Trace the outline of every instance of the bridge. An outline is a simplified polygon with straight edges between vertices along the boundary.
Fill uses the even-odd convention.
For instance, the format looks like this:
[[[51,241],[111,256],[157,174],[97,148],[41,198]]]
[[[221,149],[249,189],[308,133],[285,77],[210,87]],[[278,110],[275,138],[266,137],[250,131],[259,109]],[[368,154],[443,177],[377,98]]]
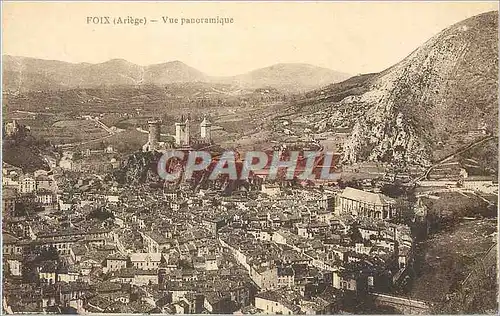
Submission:
[[[386,294],[376,293],[371,293],[372,297],[373,297],[376,304],[386,306],[390,306],[394,308],[404,314],[429,314],[430,310],[431,304],[423,301],[415,300],[403,297],[394,296]]]

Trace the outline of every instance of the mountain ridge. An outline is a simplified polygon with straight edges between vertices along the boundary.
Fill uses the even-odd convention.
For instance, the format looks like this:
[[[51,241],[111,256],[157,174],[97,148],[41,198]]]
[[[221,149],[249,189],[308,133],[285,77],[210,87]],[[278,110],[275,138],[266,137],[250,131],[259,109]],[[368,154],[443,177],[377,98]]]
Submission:
[[[55,60],[50,60],[19,56],[3,55],[4,89],[16,91],[43,90],[54,90],[67,88],[126,85],[141,85],[146,84],[161,85],[173,83],[196,82],[225,83],[240,86],[244,88],[260,88],[269,87],[299,92],[317,88],[323,85],[347,79],[351,75],[326,68],[303,63],[281,63],[258,69],[242,74],[231,76],[211,76],[188,65],[181,61],[177,60],[143,66],[135,64],[124,59],[116,58],[100,63],[73,63]]]

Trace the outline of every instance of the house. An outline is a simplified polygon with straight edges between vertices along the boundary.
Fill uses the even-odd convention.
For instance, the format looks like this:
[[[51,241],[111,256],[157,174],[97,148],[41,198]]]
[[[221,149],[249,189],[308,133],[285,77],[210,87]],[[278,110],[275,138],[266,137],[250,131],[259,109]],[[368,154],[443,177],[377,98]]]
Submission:
[[[211,271],[214,270],[218,270],[218,266],[216,256],[212,255],[209,255],[205,257],[205,270]]]
[[[464,188],[469,190],[481,192],[489,194],[496,194],[498,191],[498,183],[494,177],[488,176],[467,176],[460,182]]]
[[[58,298],[57,299],[62,306],[69,306],[73,308],[78,311],[82,311],[85,294],[84,293],[88,292],[90,288],[89,285],[82,282],[71,282],[67,283],[62,281],[59,288],[60,289]]]
[[[70,255],[71,251],[71,247],[82,238],[78,237],[57,236],[55,237],[45,237],[39,238],[35,241],[43,248],[53,247],[57,250],[59,254],[64,255]]]
[[[80,273],[78,269],[73,266],[68,266],[70,267],[63,267],[57,270],[57,281],[60,282],[75,282],[79,279],[80,275]]]
[[[46,206],[47,205],[52,205],[54,202],[54,197],[52,192],[44,188],[43,188],[36,190],[36,201],[41,204]]]
[[[15,175],[13,174],[19,175],[23,173],[21,168],[17,167],[16,167],[5,162],[2,162],[2,172],[3,176],[10,175]]]
[[[59,209],[62,211],[66,211],[71,209],[73,205],[70,201],[66,201],[62,199],[58,199],[59,205]]]
[[[149,253],[157,253],[166,252],[171,247],[171,243],[169,239],[166,238],[160,234],[154,231],[146,231],[142,232],[142,230],[140,233],[144,244],[147,249]]]
[[[82,258],[88,251],[87,247],[84,245],[79,244],[75,244],[71,246],[70,251],[70,255],[73,261],[77,263],[79,263],[82,259]]]
[[[277,268],[268,264],[269,263],[265,263],[258,266],[250,266],[250,276],[255,283],[262,289],[266,290],[267,289],[272,289],[278,286],[278,279]]]
[[[91,274],[90,273],[94,270],[98,270],[101,269],[101,264],[95,260],[82,258],[80,265],[81,273],[86,276]]]
[[[332,302],[324,299],[320,297],[313,297],[309,300],[300,300],[299,306],[303,314],[310,315],[326,315],[337,314],[335,311],[335,304]]]
[[[342,191],[342,193],[337,195],[335,206],[335,213],[339,215],[342,214],[349,214],[355,217],[365,217],[381,219],[391,219],[395,214],[395,200],[379,193],[373,193],[348,187]]]
[[[139,270],[156,270],[158,269],[163,257],[161,253],[132,253],[130,256],[130,260],[132,264],[133,267]]]
[[[114,282],[106,281],[101,281],[103,282],[98,282],[95,287],[97,292],[100,296],[108,296],[112,295],[116,293],[121,293],[122,291],[122,284],[119,284]]]
[[[3,260],[8,264],[3,266],[8,268],[8,272],[13,276],[21,276],[22,274],[22,265],[23,259],[21,255],[14,255],[4,254],[3,256]]]
[[[120,270],[113,273],[113,275],[110,280],[111,282],[126,283],[130,284],[134,282],[136,270],[133,268],[126,268],[121,270]]]
[[[34,178],[27,176],[28,177],[24,177],[19,181],[19,185],[18,190],[20,193],[31,193],[35,191],[36,191],[37,186],[36,185],[36,181]]]
[[[278,287],[285,287],[292,288],[294,284],[295,272],[292,267],[279,267],[277,271],[278,283]]]
[[[141,286],[154,284],[158,284],[158,274],[156,271],[152,270],[136,270],[135,273],[134,278],[132,282],[134,285]]]
[[[106,198],[109,203],[118,203],[120,200],[119,196],[115,195],[107,195]]]
[[[277,185],[266,184],[262,184],[261,188],[261,192],[266,194],[272,197],[275,196],[279,195],[281,191],[279,186]]]
[[[403,269],[407,267],[408,266],[411,259],[411,248],[409,247],[400,247],[399,251],[398,252],[398,265],[400,269]]]
[[[297,235],[304,238],[312,238],[312,233],[309,232],[306,225],[304,224],[298,224],[296,225],[297,229]]]
[[[110,254],[105,260],[105,262],[103,270],[104,273],[121,270],[121,269],[126,268],[127,264],[128,258],[120,254]]]
[[[68,157],[63,157],[59,162],[59,167],[65,170],[72,170],[73,168],[73,161]]]
[[[53,180],[50,176],[47,175],[45,171],[42,171],[45,173],[40,173],[39,171],[37,176],[36,174],[35,181],[36,185],[36,189],[42,189],[46,190],[51,191],[54,189],[53,186],[54,181]]]
[[[319,210],[317,215],[317,219],[319,222],[330,223],[333,219],[334,221],[335,216],[332,210],[322,208],[322,209]]]
[[[261,310],[263,314],[270,314],[274,315],[278,314],[285,315],[290,315],[299,314],[301,311],[300,307],[298,306],[299,300],[293,296],[278,292],[272,291],[268,291],[257,294],[255,298],[255,307]]]
[[[219,216],[216,217],[208,218],[203,219],[203,224],[206,228],[212,235],[213,236],[215,236],[220,229],[226,225],[227,225],[227,221],[226,218]]]
[[[380,235],[380,229],[375,226],[374,226],[368,224],[360,226],[359,225],[358,229],[360,233],[362,238],[367,240],[373,237],[371,236],[374,236],[375,237]]]
[[[18,178],[19,180],[19,176],[16,172],[12,171],[11,173],[7,174],[4,173],[3,177],[2,175],[2,182],[3,188],[5,188],[9,187],[16,190],[18,189],[20,184],[19,183]]]
[[[364,254],[368,255],[369,254],[372,247],[369,240],[364,242],[357,242],[355,245],[355,252],[358,254]]]
[[[39,274],[38,272],[39,279],[40,281],[45,282],[48,284],[54,284],[57,280],[57,267],[56,263],[52,262],[44,262],[42,266],[39,269]]]
[[[209,255],[205,256],[197,256],[193,258],[193,264],[195,269],[212,270],[216,270],[218,269],[216,257],[212,255]]]
[[[21,244],[18,239],[10,234],[6,233],[2,233],[2,244],[3,254],[12,254],[21,255],[23,250],[23,248]]]
[[[349,250],[348,248],[339,245],[335,245],[335,246],[329,249],[330,252],[341,261],[345,261],[347,258]]]
[[[15,189],[10,188],[6,188],[4,185],[2,192],[2,210],[3,216],[7,217],[13,214],[15,210],[16,201],[17,195],[15,191]]]
[[[219,313],[220,314],[232,314],[234,311],[234,305],[229,296],[222,292],[216,291],[211,292],[207,292],[203,293],[204,297],[203,307],[209,312],[215,314]]]

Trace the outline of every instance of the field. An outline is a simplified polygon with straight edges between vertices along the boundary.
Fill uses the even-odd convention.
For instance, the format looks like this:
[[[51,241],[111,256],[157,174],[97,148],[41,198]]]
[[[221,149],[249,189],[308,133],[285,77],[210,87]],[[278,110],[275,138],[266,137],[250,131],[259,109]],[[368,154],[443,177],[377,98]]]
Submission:
[[[175,131],[174,125],[182,115],[191,117],[191,135],[196,138],[199,134],[199,124],[205,114],[211,118],[213,125],[213,137],[215,142],[232,147],[239,147],[239,141],[245,138],[243,144],[260,142],[259,138],[245,136],[257,133],[265,127],[268,118],[277,115],[278,111],[267,111],[268,108],[274,108],[284,96],[276,91],[265,93],[257,91],[232,90],[229,86],[213,86],[205,84],[189,84],[185,85],[174,84],[164,87],[144,87],[140,88],[122,87],[52,91],[27,92],[23,94],[4,94],[4,120],[9,121],[16,118],[22,124],[30,126],[33,135],[49,141],[54,144],[68,144],[83,143],[80,148],[98,148],[112,144],[116,149],[125,153],[141,149],[148,136],[136,129],[147,130],[147,121],[153,118],[162,119],[162,134],[174,135]],[[99,117],[106,126],[124,130],[124,134],[111,135],[92,121],[85,120],[85,116]],[[256,119],[265,116],[266,122],[262,122]]]
[[[102,129],[96,126],[95,122],[86,120],[62,120],[54,123],[50,128],[32,131],[36,134],[45,139],[50,139],[55,144],[82,142],[104,137],[109,134]]]

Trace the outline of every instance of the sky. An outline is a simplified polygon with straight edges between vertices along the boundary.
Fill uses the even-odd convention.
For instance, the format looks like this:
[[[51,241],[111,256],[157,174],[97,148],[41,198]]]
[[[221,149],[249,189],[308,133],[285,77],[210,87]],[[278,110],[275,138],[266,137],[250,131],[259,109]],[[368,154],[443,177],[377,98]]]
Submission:
[[[378,72],[398,62],[434,35],[452,24],[481,13],[498,9],[498,2],[461,1],[457,2],[275,2],[254,3],[244,2],[194,3],[154,2],[3,2],[2,3],[2,54],[75,62],[100,63],[117,57],[141,65],[146,65],[179,60],[209,75],[217,76],[234,75],[278,63],[307,63],[351,74]],[[87,17],[122,17],[147,18],[146,25],[87,24]],[[228,24],[180,24],[182,18],[208,18],[217,16],[231,18],[235,22]],[[180,19],[178,24],[163,24],[162,16]],[[155,24],[151,19],[159,20]]]

